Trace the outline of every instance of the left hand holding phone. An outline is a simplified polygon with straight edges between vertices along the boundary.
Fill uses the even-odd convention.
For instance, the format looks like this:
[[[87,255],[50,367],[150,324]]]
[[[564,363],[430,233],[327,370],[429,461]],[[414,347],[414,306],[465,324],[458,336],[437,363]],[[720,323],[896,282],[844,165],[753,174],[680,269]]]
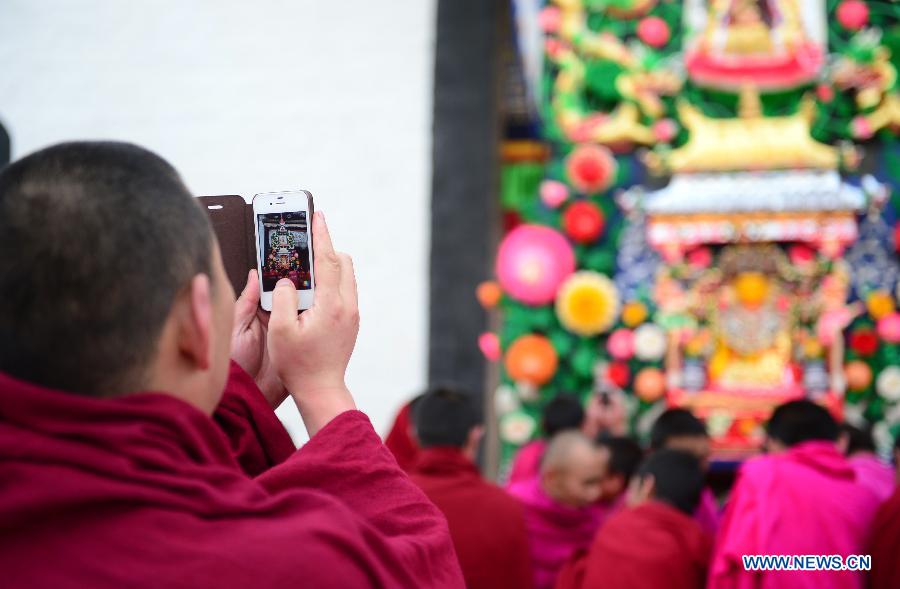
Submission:
[[[284,401],[288,394],[273,365],[267,349],[267,332],[270,314],[259,308],[260,293],[257,272],[254,268],[249,272],[246,285],[235,303],[234,320],[232,335],[232,358],[253,378],[272,408],[276,408]]]
[[[294,284],[288,279],[279,280],[273,292],[272,312],[268,324],[267,347],[272,366],[295,402],[311,437],[339,414],[357,407],[345,383],[345,373],[356,342],[359,325],[359,316],[356,281],[351,257],[334,250],[322,212],[317,212],[313,217],[312,230],[316,251],[314,260],[317,292],[312,307],[298,315],[298,295]]]

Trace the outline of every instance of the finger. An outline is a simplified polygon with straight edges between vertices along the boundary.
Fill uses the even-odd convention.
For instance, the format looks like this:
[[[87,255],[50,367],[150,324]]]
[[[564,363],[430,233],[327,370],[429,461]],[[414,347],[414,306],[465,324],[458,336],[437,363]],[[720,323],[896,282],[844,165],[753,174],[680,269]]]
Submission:
[[[328,301],[333,297],[337,297],[340,286],[340,261],[334,250],[324,218],[321,212],[317,212],[314,216],[312,225],[315,266],[315,273],[316,289],[320,291],[316,296],[316,300]]]
[[[286,278],[282,278],[276,284],[272,297],[272,311],[269,320],[270,331],[285,328],[289,326],[297,321],[298,307],[298,295],[295,286],[292,281]]]
[[[237,300],[235,306],[235,325],[246,328],[252,320],[256,312],[259,302],[259,285],[256,270],[252,268],[248,273],[247,282],[243,290]]]
[[[346,305],[352,308],[358,307],[358,290],[353,261],[350,255],[343,253],[337,253],[341,265],[340,286],[341,297]]]

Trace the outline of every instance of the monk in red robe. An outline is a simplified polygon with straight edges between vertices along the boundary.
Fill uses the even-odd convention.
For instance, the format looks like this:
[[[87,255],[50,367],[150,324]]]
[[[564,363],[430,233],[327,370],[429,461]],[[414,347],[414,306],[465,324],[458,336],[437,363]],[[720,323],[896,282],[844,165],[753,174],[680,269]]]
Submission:
[[[669,589],[702,589],[705,583],[711,551],[712,539],[691,516],[697,507],[704,484],[704,475],[699,462],[692,454],[676,450],[662,449],[651,454],[642,465],[629,488],[628,507],[611,517],[600,529],[588,553],[579,560],[569,563],[557,582],[556,589],[654,589],[662,587]]]
[[[415,465],[419,457],[420,449],[416,440],[413,435],[412,412],[413,407],[420,397],[417,397],[403,406],[398,413],[392,426],[385,440],[385,446],[391,451],[400,467],[407,472]]]
[[[539,473],[541,460],[547,445],[547,441],[560,432],[568,430],[580,430],[585,422],[586,414],[581,402],[576,396],[568,394],[559,394],[543,406],[541,420],[541,430],[544,437],[531,441],[518,450],[514,458],[506,484],[510,485],[536,478]]]
[[[699,461],[705,473],[708,469],[708,465],[711,449],[709,436],[705,424],[688,410],[683,408],[669,408],[658,417],[651,429],[650,440],[650,450],[673,449],[686,451],[694,455]],[[717,502],[711,490],[705,485],[698,506],[694,514],[695,520],[710,534],[715,535],[718,528],[720,516]]]
[[[894,589],[900,586],[900,524],[900,486],[893,494],[880,508],[876,515],[868,553],[872,555],[872,566],[869,584],[870,589]],[[897,470],[895,474],[900,480],[900,436],[895,441],[894,453],[894,460]]]
[[[710,589],[761,588],[860,589],[864,583],[863,573],[849,570],[825,571],[777,570],[762,571],[746,570],[742,558],[746,555],[838,555],[842,557],[865,554],[868,539],[879,500],[875,493],[858,481],[854,470],[836,446],[838,426],[826,409],[809,401],[799,400],[786,403],[775,410],[767,426],[767,454],[746,461],[741,467],[722,521],[715,547],[709,582]]]
[[[529,589],[532,583],[529,553],[522,507],[502,489],[482,478],[474,461],[483,432],[480,417],[469,396],[440,387],[428,393],[416,402],[414,419],[416,435],[422,448],[419,459],[409,476],[445,515],[468,589]]]
[[[401,471],[355,404],[343,380],[358,330],[357,293],[350,258],[334,251],[321,213],[312,219],[317,289],[314,307],[298,316],[296,290],[288,279],[277,283],[270,319],[257,312],[258,280],[252,271],[237,307],[207,217],[168,162],[137,146],[115,143],[71,143],[48,148],[6,167],[0,178],[0,374],[0,568],[3,587],[108,588],[135,587],[317,587],[463,587],[463,582],[443,516]],[[312,438],[297,452],[271,410],[290,392]]]
[[[525,510],[525,518],[534,577],[534,588],[539,589],[552,589],[560,569],[574,553],[589,546],[606,513],[596,502],[601,494],[601,484],[609,459],[608,451],[597,446],[581,432],[573,430],[559,433],[550,442],[542,459],[540,477],[509,486],[509,492],[521,502]]]

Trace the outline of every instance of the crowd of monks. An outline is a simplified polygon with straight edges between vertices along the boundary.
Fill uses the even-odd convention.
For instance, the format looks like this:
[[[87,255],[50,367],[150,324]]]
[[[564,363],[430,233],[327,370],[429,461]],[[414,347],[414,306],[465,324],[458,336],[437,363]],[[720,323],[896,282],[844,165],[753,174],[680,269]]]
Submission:
[[[474,462],[482,426],[465,395],[437,389],[415,399],[402,409],[386,441],[410,476],[447,518],[468,588],[633,589],[665,587],[677,589],[824,588],[900,588],[900,493],[893,465],[878,456],[870,433],[847,424],[839,425],[823,407],[806,400],[788,402],[772,412],[762,453],[740,465],[731,493],[718,499],[706,483],[711,444],[704,423],[686,409],[671,408],[656,418],[646,450],[630,437],[613,435],[594,423],[577,398],[562,393],[545,405],[542,420],[543,437],[524,445],[514,458],[502,488],[480,478]],[[756,571],[745,568],[744,555],[872,555],[871,571]],[[429,432],[456,430],[456,439],[434,439]]]
[[[147,150],[125,143],[79,142],[47,147],[0,170],[0,586],[5,588],[246,587],[506,589],[729,588],[900,588],[900,500],[892,467],[880,460],[866,432],[838,424],[825,409],[809,401],[791,401],[773,411],[760,455],[743,462],[728,497],[716,497],[706,485],[710,445],[704,424],[685,409],[669,409],[655,421],[647,448],[611,429],[601,413],[586,412],[577,398],[561,394],[545,406],[540,438],[521,449],[501,487],[482,478],[476,459],[485,428],[470,395],[448,388],[434,388],[405,407],[384,444],[356,405],[344,379],[360,323],[353,261],[335,250],[321,212],[312,219],[317,284],[314,307],[298,315],[296,287],[286,279],[275,285],[271,314],[259,310],[259,279],[253,270],[236,301],[208,218],[169,163]],[[744,566],[744,555],[872,555],[871,571],[753,571]],[[311,437],[297,450],[273,410],[286,399],[295,403]],[[28,272],[37,258],[52,272]]]

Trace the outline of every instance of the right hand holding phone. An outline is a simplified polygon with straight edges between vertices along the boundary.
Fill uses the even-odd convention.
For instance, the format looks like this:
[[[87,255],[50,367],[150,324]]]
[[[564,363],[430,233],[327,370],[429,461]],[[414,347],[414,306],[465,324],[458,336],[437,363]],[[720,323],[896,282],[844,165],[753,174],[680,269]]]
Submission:
[[[357,408],[345,383],[345,373],[355,344],[359,326],[359,317],[356,282],[351,258],[346,254],[335,252],[322,213],[314,214],[312,223],[316,288],[314,303],[310,309],[298,314],[298,295],[294,284],[288,279],[279,280],[273,292],[273,302],[267,337],[269,354],[280,379],[295,401],[311,437],[341,412]]]

